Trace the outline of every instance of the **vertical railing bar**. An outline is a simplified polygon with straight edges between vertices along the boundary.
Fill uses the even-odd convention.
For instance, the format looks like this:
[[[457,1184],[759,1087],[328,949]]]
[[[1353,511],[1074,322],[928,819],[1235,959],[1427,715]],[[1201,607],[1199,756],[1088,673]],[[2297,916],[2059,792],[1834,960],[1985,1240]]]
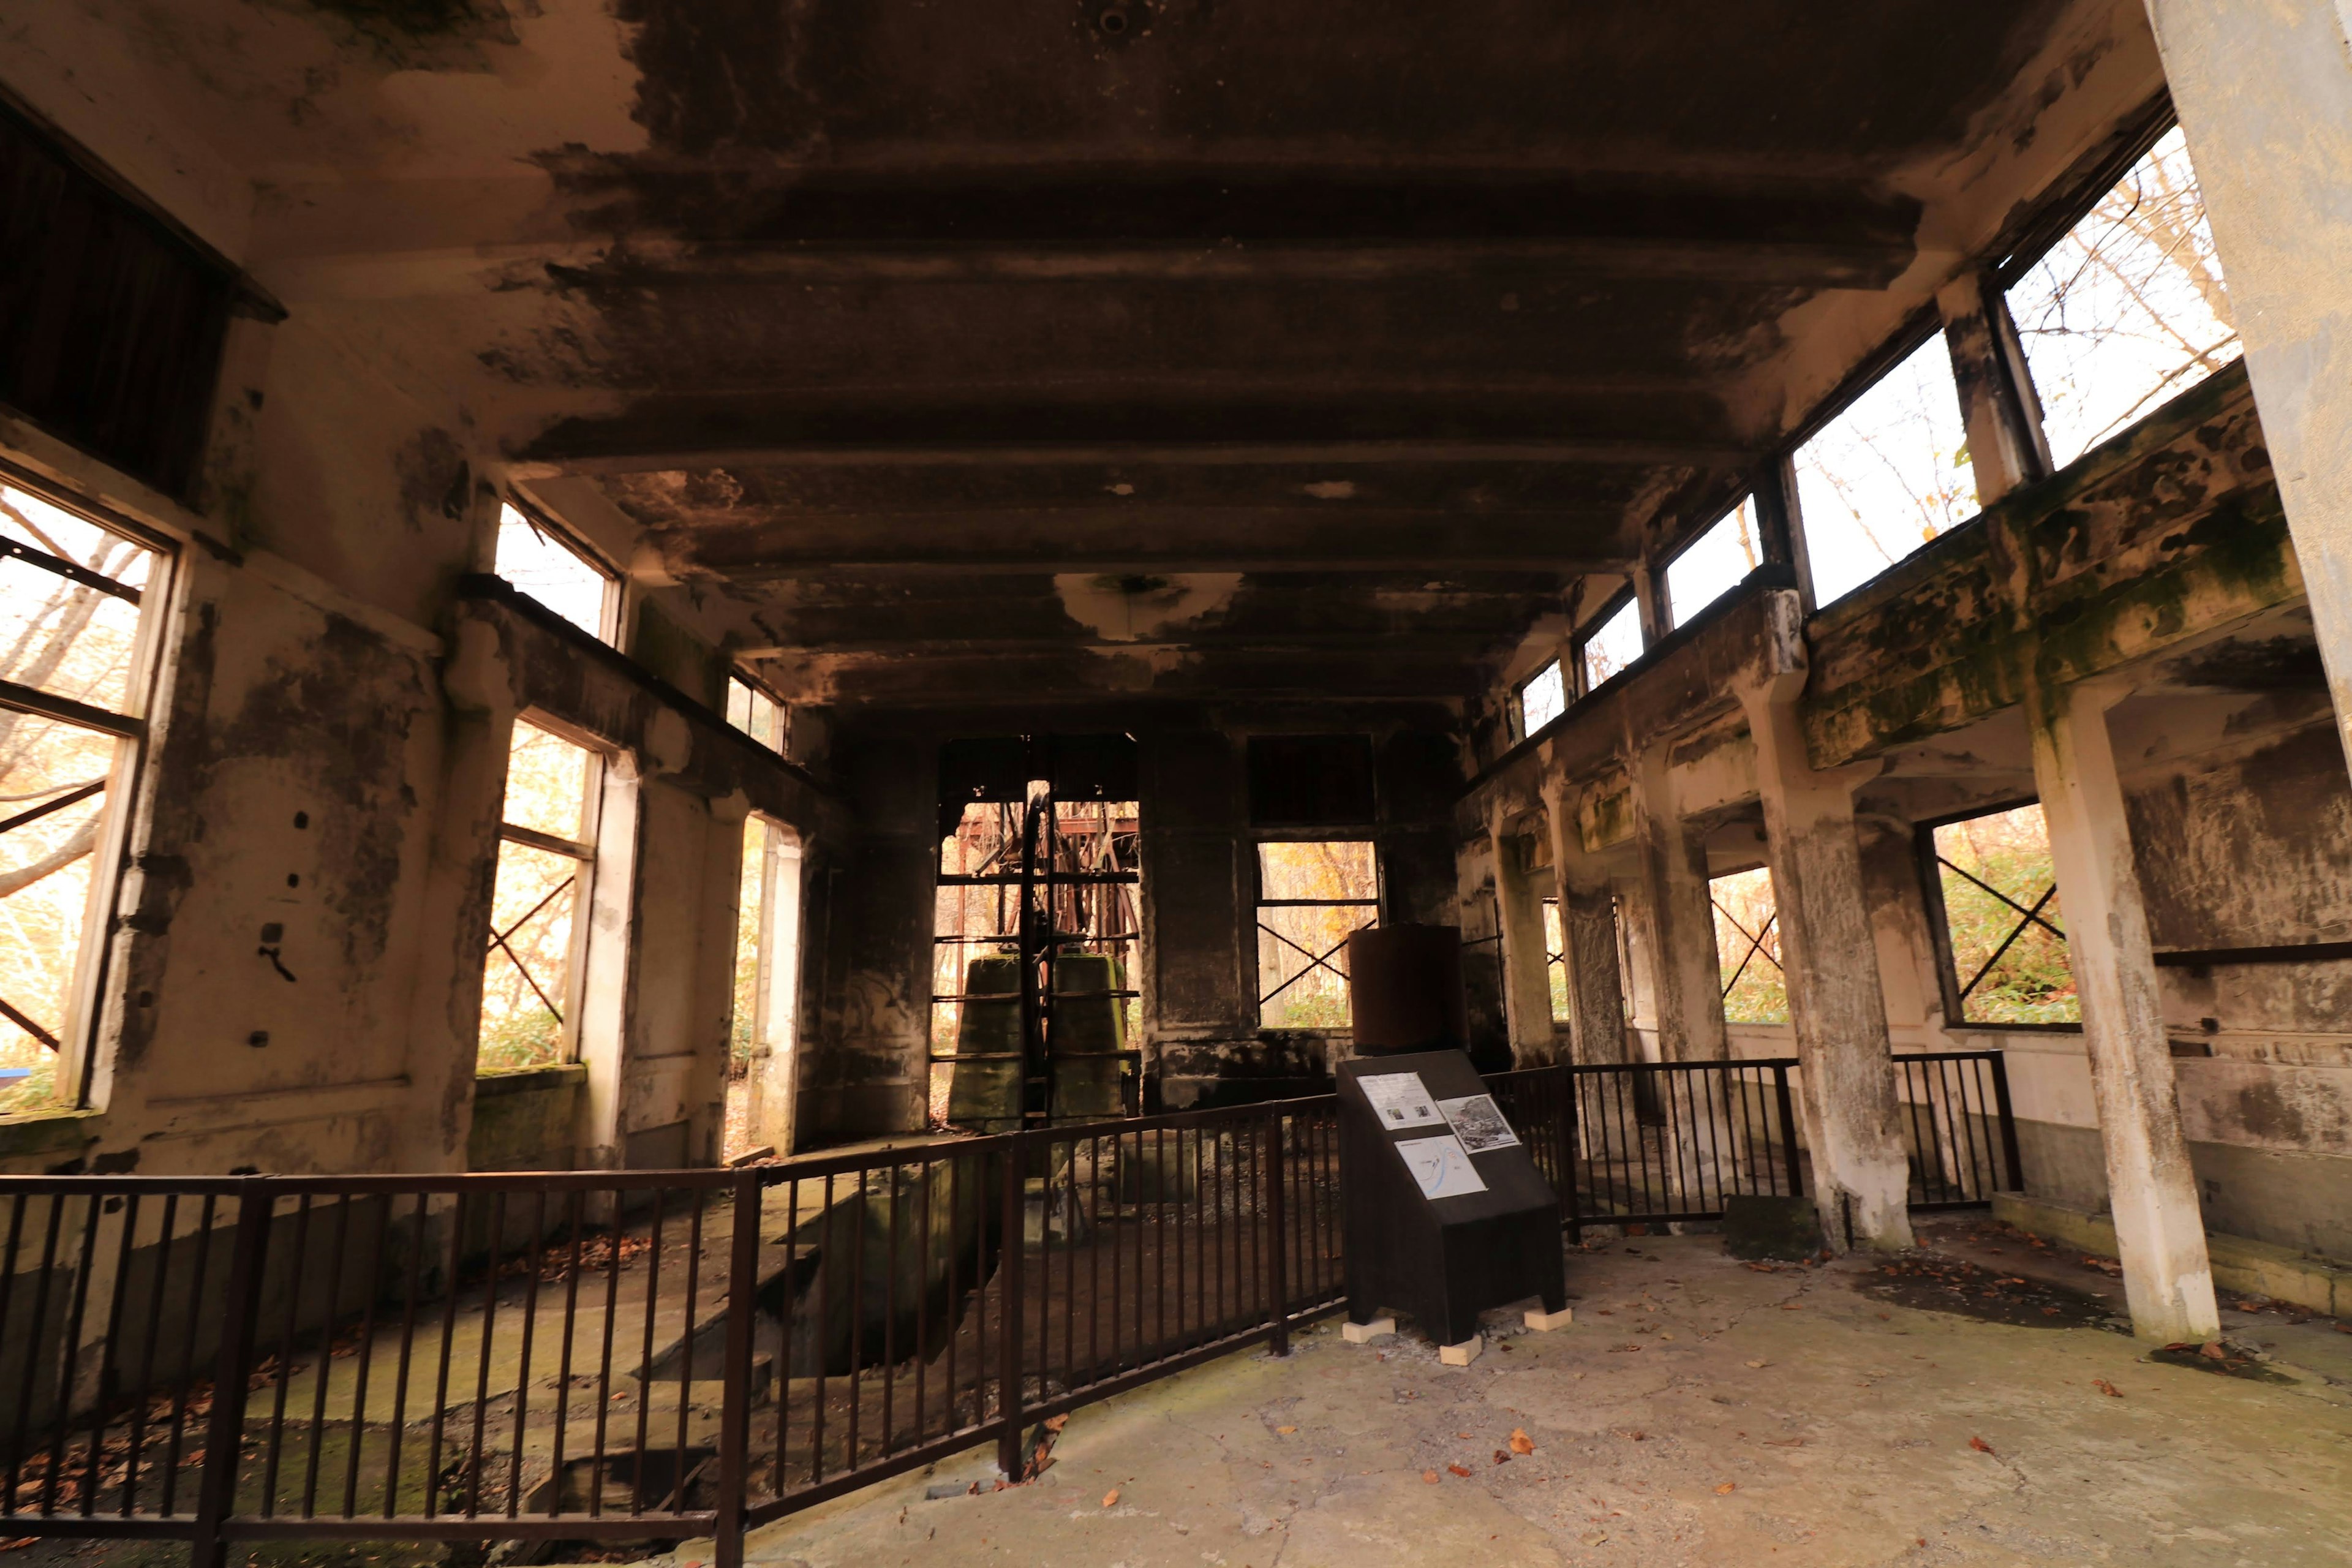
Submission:
[[[129,1518],[134,1512],[136,1483],[143,1454],[155,1360],[175,1231],[179,1192],[167,1192],[162,1215],[146,1332],[130,1426],[129,1458],[120,1516]],[[0,1323],[5,1323],[5,1310],[0,1310]],[[193,1330],[189,1339],[193,1349]]]
[[[1008,1482],[1020,1480],[1024,1468],[1021,1451],[1024,1406],[1021,1363],[1023,1304],[1021,1300],[1024,1254],[1022,1184],[1028,1142],[1017,1135],[1005,1145],[1003,1154],[1004,1167],[1000,1201],[1000,1223],[1003,1237],[1000,1270],[1002,1302],[998,1377],[999,1434],[999,1466]]]
[[[870,1219],[871,1167],[860,1170],[857,1176],[857,1216],[851,1236],[849,1341],[849,1359],[845,1383],[848,1404],[844,1436],[845,1444],[844,1469],[850,1472],[858,1468],[858,1436],[864,1400],[860,1384],[864,1349],[865,1243]]]
[[[927,1370],[930,1359],[929,1304],[929,1269],[932,1258],[933,1230],[931,1211],[943,1162],[926,1152],[916,1165],[923,1177],[919,1184],[920,1199],[915,1276],[914,1415],[912,1424],[912,1441],[921,1443],[929,1431],[926,1415],[928,1385]],[[950,1259],[950,1287],[953,1260]]]
[[[20,1458],[30,1413],[37,1358],[28,1354],[17,1407],[17,1417],[8,1450],[5,1491],[0,1493],[0,1517],[13,1516],[16,1511],[16,1495]],[[16,1264],[29,1194],[20,1190],[14,1196],[5,1253],[0,1253],[0,1329],[5,1329],[13,1302]],[[26,1342],[30,1345],[38,1343],[38,1315]],[[58,1199],[50,1198],[51,1215],[58,1212]]]
[[[782,1279],[785,1292],[781,1313],[782,1330],[778,1355],[776,1440],[772,1487],[777,1498],[785,1496],[793,1348],[798,1304],[789,1294],[796,1273],[798,1251],[798,1179],[786,1181],[788,1211]],[[765,1184],[760,1188],[760,1201],[764,1211]]]
[[[548,1206],[548,1188],[541,1187],[535,1190],[531,1231],[527,1258],[528,1265],[522,1329],[514,1405],[514,1435],[507,1507],[508,1518],[520,1517],[523,1493],[523,1461],[528,1424],[529,1397]],[[551,1477],[551,1485],[560,1491],[560,1470]]]
[[[587,1510],[591,1518],[601,1518],[609,1469],[607,1444],[611,1406],[614,1397],[612,1376],[625,1230],[623,1203],[624,1189],[617,1186],[611,1191],[605,1275],[605,1301],[601,1343],[589,1485],[586,1491]]]
[[[1225,1220],[1222,1130],[1213,1132],[1204,1128],[1202,1142],[1207,1159],[1213,1240],[1214,1317],[1220,1337],[1230,1330],[1231,1320],[1226,1285],[1229,1228]]]
[[[1706,1142],[1714,1173],[1716,1199],[1711,1211],[1718,1216],[1727,1207],[1731,1189],[1726,1185],[1727,1171],[1733,1169],[1726,1142],[1728,1134],[1727,1121],[1717,1114],[1717,1101],[1722,1098],[1721,1087],[1730,1068],[1710,1064],[1694,1071],[1691,1092],[1695,1118],[1700,1114],[1700,1106],[1705,1106]],[[1724,1107],[1727,1115],[1727,1100]]]
[[[1064,1229],[1064,1381],[1066,1388],[1076,1388],[1078,1381],[1075,1354],[1076,1261],[1074,1253],[1077,1241],[1079,1214],[1076,1178],[1076,1143],[1074,1139],[1068,1143],[1066,1190],[1066,1210]]]
[[[683,1326],[678,1385],[678,1405],[672,1497],[673,1511],[686,1511],[690,1508],[684,1492],[688,1477],[689,1413],[693,1376],[699,1278],[707,1192],[690,1187],[684,1195],[690,1211],[687,1256],[688,1272],[683,1297]]]
[[[295,1233],[287,1279],[287,1306],[274,1373],[272,1410],[260,1502],[261,1517],[274,1517],[277,1504],[277,1485],[282,1458],[284,1421],[303,1283],[303,1271],[311,1195],[306,1191],[299,1195],[295,1219]]]
[[[276,1201],[265,1178],[241,1184],[219,1347],[215,1354],[215,1379],[191,1554],[191,1568],[222,1568],[227,1549],[221,1528],[234,1508],[236,1485],[240,1466],[249,1367],[257,1329],[257,1300]]]
[[[1196,1325],[1203,1341],[1214,1337],[1208,1288],[1213,1258],[1215,1251],[1213,1232],[1203,1199],[1210,1187],[1202,1173],[1202,1155],[1211,1131],[1203,1126],[1192,1131],[1190,1165],[1192,1180],[1191,1205],[1195,1228],[1193,1282]]]
[[[1168,1228],[1169,1194],[1166,1190],[1165,1125],[1153,1127],[1154,1151],[1154,1236],[1156,1249],[1154,1275],[1156,1281],[1152,1300],[1153,1342],[1146,1360],[1161,1360],[1168,1352],[1169,1339],[1167,1316],[1168,1267],[1170,1253]]]
[[[716,1568],[742,1568],[753,1340],[752,1310],[757,1291],[762,1187],[756,1171],[739,1174],[733,1185],[732,1231],[725,1310],[726,1337],[724,1355],[714,1539]],[[681,1509],[688,1505],[681,1494]]]
[[[1776,1064],[1773,1068],[1775,1093],[1784,1143],[1786,1173],[1789,1184],[1789,1197],[1803,1196],[1801,1152],[1786,1065]]]
[[[2024,1188],[2021,1153],[2005,1062],[2005,1051],[1988,1052],[2006,1173],[2006,1191],[2022,1192]]]
[[[1267,1164],[1269,1204],[1268,1226],[1272,1245],[1267,1294],[1272,1320],[1272,1352],[1278,1357],[1288,1354],[1288,1292],[1286,1252],[1286,1162],[1282,1113],[1277,1110],[1264,1121],[1269,1136]]]
[[[975,1173],[972,1194],[974,1249],[971,1287],[974,1297],[974,1347],[972,1370],[972,1414],[974,1428],[984,1426],[988,1420],[989,1336],[990,1263],[987,1237],[991,1223],[987,1190],[991,1158],[985,1155],[968,1163]],[[1001,1239],[995,1261],[1000,1270],[1003,1260]]]
[[[570,1386],[572,1380],[584,1204],[583,1193],[575,1188],[566,1195],[564,1215],[567,1235],[565,1289],[550,1465],[548,1516],[552,1517],[562,1510]]]
[[[177,1499],[177,1472],[180,1465],[188,1402],[192,1394],[195,1377],[195,1337],[201,1326],[205,1282],[207,1275],[217,1196],[207,1193],[201,1207],[191,1286],[190,1340],[183,1354],[181,1377],[174,1394],[158,1511],[164,1517],[172,1517]],[[5,1298],[0,1296],[0,1321],[5,1321]],[[13,1270],[14,1258],[12,1247],[6,1267]]]
[[[320,1325],[309,1452],[307,1457],[300,1517],[307,1520],[315,1516],[317,1486],[322,1455],[327,1384],[331,1371],[335,1325],[340,1306],[340,1288],[348,1243],[352,1194],[347,1192],[339,1196],[326,1280],[326,1297]]]
[[[427,1463],[425,1470],[425,1512],[427,1518],[437,1516],[441,1499],[441,1454],[445,1438],[448,1386],[452,1370],[457,1311],[460,1292],[459,1275],[462,1265],[468,1193],[461,1187],[452,1206],[448,1267],[433,1412],[430,1418]],[[419,1228],[423,1229],[425,1195],[419,1193]]]
[[[825,1412],[827,1362],[829,1358],[830,1303],[836,1261],[835,1236],[841,1225],[834,1199],[835,1175],[829,1172],[825,1176],[820,1214],[819,1265],[816,1273],[818,1305],[816,1319],[814,1365],[815,1386],[811,1435],[811,1486],[823,1482],[823,1437]]]
[[[882,1361],[882,1392],[877,1453],[886,1456],[892,1450],[895,1429],[895,1387],[898,1364],[896,1335],[900,1281],[901,1245],[900,1164],[894,1162],[887,1167],[889,1201],[887,1235],[887,1258],[884,1284],[884,1342]]]
[[[482,1334],[478,1352],[477,1384],[472,1434],[467,1464],[466,1518],[479,1517],[480,1484],[484,1467],[488,1385],[495,1334],[499,1268],[505,1234],[507,1190],[501,1187],[493,1192],[488,1259],[483,1286]]]
[[[1971,1161],[1977,1174],[1978,1196],[1989,1203],[2000,1183],[1990,1086],[1990,1060],[1981,1055],[1969,1062],[1969,1080],[1973,1086],[1976,1109],[1971,1117]]]
[[[93,1405],[90,1453],[84,1470],[80,1512],[84,1518],[93,1517],[101,1483],[104,1439],[115,1380],[116,1345],[120,1338],[141,1195],[135,1189],[125,1199],[101,1356],[97,1394]],[[130,1458],[125,1479],[126,1507],[131,1481],[138,1468],[135,1447]]]
[[[415,1194],[412,1211],[412,1234],[403,1293],[402,1325],[392,1419],[389,1429],[383,1517],[390,1519],[396,1514],[405,1409],[413,1356],[416,1300],[421,1283],[423,1259],[425,1248],[430,1194],[421,1190]],[[385,1227],[391,1229],[395,1197],[387,1194]],[[426,1491],[428,1501],[432,1491],[428,1475]]]
[[[1100,1137],[1097,1133],[1089,1139],[1089,1191],[1091,1205],[1088,1216],[1088,1363],[1094,1375],[1100,1376],[1104,1370],[1099,1341],[1102,1299],[1100,1291],[1100,1263],[1103,1236],[1102,1220],[1103,1171]]]
[[[635,1374],[636,1384],[635,1437],[632,1469],[630,1514],[633,1518],[643,1516],[645,1499],[645,1475],[649,1429],[653,1363],[658,1305],[658,1279],[661,1259],[663,1221],[666,1216],[667,1189],[656,1185],[652,1188],[655,1203],[650,1232],[640,1363]],[[620,1258],[616,1230],[615,1268]],[[616,1193],[616,1215],[620,1205]]]
[[[43,1483],[41,1513],[54,1514],[57,1490],[64,1466],[65,1442],[71,1424],[70,1405],[79,1364],[79,1344],[91,1279],[96,1271],[94,1256],[101,1215],[101,1198],[96,1190],[89,1190],[85,1199],[85,1217],[70,1299],[65,1339],[62,1342],[63,1361],[51,1433],[49,1459]],[[28,1355],[37,1358],[37,1341],[28,1342]]]
[[[1911,1131],[1912,1152],[1919,1172],[1918,1179],[1922,1201],[1932,1201],[1936,1194],[1929,1152],[1923,1139],[1917,1095],[1920,1088],[1908,1063],[1902,1066],[1898,1081],[1904,1097],[1906,1120]]]
[[[351,1439],[341,1518],[356,1518],[357,1486],[367,1425],[367,1395],[372,1367],[373,1333],[388,1252],[394,1198],[386,1194],[376,1226],[376,1243],[363,1289],[363,1304],[355,1369]]]
[[[1951,1159],[1956,1152],[1948,1083],[1940,1062],[1921,1061],[1915,1065],[1926,1097],[1928,1129],[1935,1141],[1935,1192],[1930,1195],[1937,1201],[1949,1201],[1956,1194]]]

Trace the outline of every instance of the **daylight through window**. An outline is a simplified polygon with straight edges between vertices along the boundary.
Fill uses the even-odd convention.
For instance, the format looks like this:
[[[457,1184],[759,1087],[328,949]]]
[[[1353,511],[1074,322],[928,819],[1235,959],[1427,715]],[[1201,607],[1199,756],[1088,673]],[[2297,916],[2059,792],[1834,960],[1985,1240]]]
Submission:
[[[1570,1022],[1571,1017],[1570,998],[1565,956],[1564,930],[1562,923],[1559,900],[1554,897],[1542,900],[1542,910],[1547,977],[1551,1019],[1556,1024]]]
[[[772,751],[783,752],[787,744],[787,709],[762,690],[738,676],[729,677],[727,720],[730,724]]]
[[[156,552],[23,489],[0,485],[0,1114],[73,1104],[80,1089],[58,1078],[60,1054],[74,1038],[94,933],[102,930],[113,879],[97,877],[100,849],[135,739],[144,697],[140,630],[150,594],[163,583]]]
[[[1927,828],[1927,850],[1948,941],[1952,990],[1959,1001],[1959,1022],[1984,1024],[2077,1024],[2082,1020],[2057,893],[2046,822],[2037,803]]]
[[[496,560],[496,572],[519,590],[548,609],[600,639],[609,640],[608,603],[614,584],[611,577],[556,533],[510,504],[501,510]]]
[[[1534,734],[1554,721],[1565,710],[1567,700],[1563,670],[1559,660],[1553,659],[1523,684],[1519,691],[1523,737]]]
[[[1584,673],[1584,689],[1589,692],[1637,660],[1644,649],[1638,606],[1630,595],[1623,604],[1581,641],[1580,653]]]
[[[484,976],[478,1067],[484,1072],[546,1066],[563,1059],[570,1031],[578,921],[593,858],[593,805],[598,770],[594,753],[526,721],[517,721],[510,754]]]
[[[1667,597],[1675,626],[1684,626],[1743,581],[1762,562],[1750,500],[1743,499],[1739,505],[1706,531],[1674,560],[1666,573]]]
[[[1268,1028],[1345,1029],[1351,1026],[1345,944],[1352,932],[1379,923],[1379,888],[1374,845],[1364,839],[1260,843],[1257,919],[1260,1024]]]
[[[1775,893],[1769,867],[1713,878],[1710,884],[1718,958],[1724,1018],[1730,1023],[1777,1024],[1790,1020]]]
[[[1930,337],[1800,449],[1794,461],[1816,598],[1824,605],[1858,587],[1979,510],[1948,348],[1940,334]]]
[[[2176,127],[2007,291],[2008,303],[2028,360],[2053,459],[2063,465],[2240,356],[2242,350],[2200,188],[2181,133]]]

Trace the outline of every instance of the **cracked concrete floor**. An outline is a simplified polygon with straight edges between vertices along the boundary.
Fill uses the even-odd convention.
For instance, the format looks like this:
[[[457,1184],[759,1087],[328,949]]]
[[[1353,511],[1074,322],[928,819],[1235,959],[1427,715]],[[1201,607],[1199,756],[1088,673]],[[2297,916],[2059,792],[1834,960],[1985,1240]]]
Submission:
[[[753,1535],[752,1563],[819,1568],[1012,1563],[1129,1568],[1318,1568],[1339,1564],[1882,1564],[2007,1563],[2342,1564],[2352,1529],[2352,1388],[2278,1355],[2282,1382],[2252,1382],[2145,1361],[2147,1346],[2106,1329],[2014,1327],[1889,1304],[1856,1292],[1868,1260],[1762,1272],[1726,1258],[1717,1237],[1648,1237],[1570,1257],[1577,1323],[1549,1336],[1507,1331],[1468,1369],[1441,1367],[1432,1348],[1410,1337],[1350,1347],[1328,1321],[1283,1362],[1249,1351],[1076,1413],[1061,1436],[1055,1465],[1033,1486],[932,1500],[926,1493],[994,1474],[985,1450],[835,1501]],[[709,1562],[709,1542],[689,1542],[667,1561],[677,1568]],[[1510,1455],[1515,1428],[1533,1451]]]

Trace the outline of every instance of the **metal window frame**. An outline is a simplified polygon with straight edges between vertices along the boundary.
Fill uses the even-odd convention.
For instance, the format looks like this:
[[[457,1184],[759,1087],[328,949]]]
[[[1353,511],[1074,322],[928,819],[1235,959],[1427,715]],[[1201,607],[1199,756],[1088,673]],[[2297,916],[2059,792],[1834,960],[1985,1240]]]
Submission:
[[[573,888],[572,923],[567,942],[559,1006],[509,947],[507,954],[527,984],[557,1015],[560,1033],[556,1065],[572,1065],[580,1059],[579,1004],[584,984],[590,922],[585,917],[596,889],[595,878],[603,825],[607,751],[592,738],[535,708],[520,714],[515,721],[580,749],[589,758],[583,780],[580,839],[569,839],[505,820],[503,785],[499,829],[501,860],[506,843],[571,858],[580,867],[569,884]],[[486,966],[508,936],[531,917],[527,916],[502,934],[489,922],[489,939],[484,943]],[[478,1061],[481,1026],[478,1013],[477,1030]],[[509,756],[511,767],[512,741],[509,737]]]
[[[1387,909],[1387,880],[1377,832],[1368,826],[1362,829],[1259,830],[1250,838],[1254,925],[1256,930],[1305,953],[1307,950],[1255,918],[1258,910],[1280,908],[1372,909],[1373,916],[1349,934],[1385,923]],[[1265,898],[1262,846],[1272,843],[1294,844],[1362,843],[1370,847],[1375,894],[1369,900],[1311,900]],[[1257,1026],[1265,1027],[1265,1005],[1318,966],[1328,969],[1346,985],[1351,985],[1351,977],[1328,962],[1345,948],[1345,941],[1319,956],[1307,954],[1309,963],[1274,990],[1256,998]]]
[[[1962,987],[1951,939],[1940,868],[1946,863],[1936,847],[1935,834],[1938,828],[2042,804],[2038,795],[2030,795],[1983,806],[1914,822],[1914,859],[1934,954],[1946,1028],[1989,1029],[2011,1032],[2079,1034],[2084,1026],[2078,1022],[2003,1022],[1969,1019],[1966,1013],[1966,996],[1991,968],[1990,962],[1968,987]],[[2000,950],[2002,953],[2032,919],[2021,921]],[[2063,939],[2063,930],[2047,927]],[[2005,902],[2015,903],[1995,891]]]

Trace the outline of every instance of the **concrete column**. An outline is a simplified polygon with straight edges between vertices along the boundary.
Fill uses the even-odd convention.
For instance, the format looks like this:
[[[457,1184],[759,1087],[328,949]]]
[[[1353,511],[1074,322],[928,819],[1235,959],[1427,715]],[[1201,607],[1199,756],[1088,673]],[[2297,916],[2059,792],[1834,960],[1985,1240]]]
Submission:
[[[2212,1339],[2220,1328],[2198,1194],[2181,1122],[2149,933],[2106,715],[2120,690],[2092,683],[2031,696],[2036,778],[2047,823],[2069,953],[2081,1006],[2128,1305],[2138,1335],[2168,1342]]]
[[[1635,765],[1636,832],[1654,962],[1661,1053],[1665,1060],[1719,1060],[1729,1055],[1721,1004],[1721,981],[1704,844],[1681,815],[1670,775],[1666,743],[1646,748]]]
[[[1571,1016],[1571,1059],[1580,1064],[1622,1062],[1630,1058],[1612,888],[1606,873],[1584,848],[1581,830],[1565,785],[1547,789],[1545,800],[1554,854],[1554,882],[1559,903]]]
[[[2052,470],[2051,456],[2041,425],[2039,405],[2003,297],[1981,273],[1970,272],[1950,281],[1937,295],[1968,438],[1979,504],[1988,507],[2019,487],[2047,476]]]
[[[2292,535],[2305,578],[2340,731],[2352,756],[2352,44],[2347,44],[2347,5],[2308,0],[2147,0],[2158,47],[2204,195]]]
[[[1555,1058],[1555,1036],[1551,1015],[1548,950],[1542,918],[1541,891],[1528,871],[1523,837],[1495,825],[1488,829],[1494,858],[1497,923],[1500,940],[1506,1023],[1514,1068],[1547,1065]]]
[[[1895,1251],[1913,1245],[1907,1206],[1908,1176],[1875,944],[1864,889],[1851,790],[1875,766],[1820,773],[1810,765],[1796,703],[1805,672],[1801,668],[1741,691],[1757,752],[1757,774],[1767,831],[1787,992],[1811,1135],[1815,1198],[1831,1247],[1841,1251],[1857,1246]]]

